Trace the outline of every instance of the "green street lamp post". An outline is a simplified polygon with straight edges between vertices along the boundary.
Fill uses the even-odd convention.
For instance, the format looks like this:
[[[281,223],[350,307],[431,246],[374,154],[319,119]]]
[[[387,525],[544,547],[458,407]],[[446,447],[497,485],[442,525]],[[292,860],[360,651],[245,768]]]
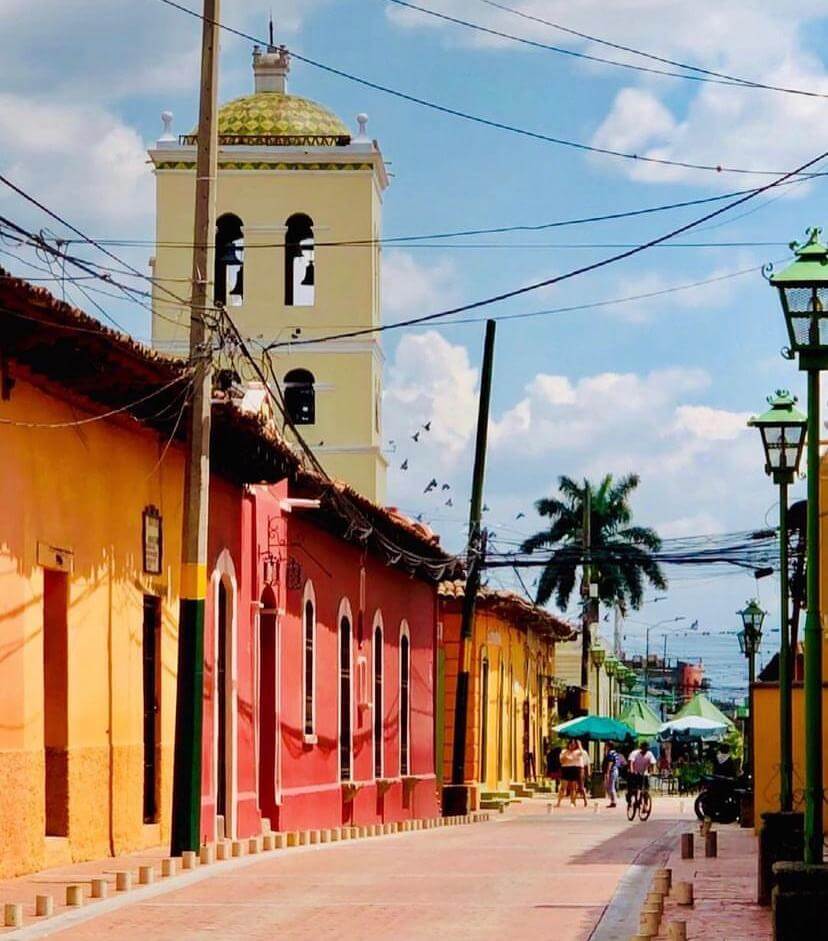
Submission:
[[[619,670],[622,666],[620,662],[616,657],[611,655],[606,658],[604,666],[608,678],[609,690],[609,713],[610,717],[614,717],[615,711],[613,680],[618,674]]]
[[[596,685],[594,714],[600,714],[600,670],[606,658],[607,651],[601,646],[593,644],[590,648],[590,659],[595,669],[596,675]]]
[[[797,258],[788,267],[770,277],[770,283],[778,289],[791,347],[786,353],[791,359],[798,355],[800,370],[807,371],[807,614],[804,632],[805,816],[805,863],[822,864],[823,854],[822,711],[822,653],[819,585],[820,569],[819,522],[819,492],[820,370],[828,365],[828,249],[819,239],[821,230],[815,227],[808,230],[808,241],[801,245],[791,245]]]
[[[749,674],[749,720],[747,728],[748,762],[748,772],[752,785],[754,768],[754,737],[753,732],[754,722],[753,695],[753,686],[755,682],[755,659],[761,644],[762,626],[766,613],[755,600],[751,600],[742,611],[736,612],[740,615],[744,628],[737,635],[741,652],[747,657]]]
[[[799,468],[805,437],[807,418],[795,407],[797,399],[785,390],[778,390],[775,395],[768,397],[770,409],[761,415],[750,419],[748,425],[759,429],[765,456],[765,470],[779,488],[780,572],[780,643],[779,654],[780,744],[780,811],[789,812],[793,809],[792,688],[793,670],[793,654],[790,643],[790,629],[788,571],[788,488],[793,482]]]

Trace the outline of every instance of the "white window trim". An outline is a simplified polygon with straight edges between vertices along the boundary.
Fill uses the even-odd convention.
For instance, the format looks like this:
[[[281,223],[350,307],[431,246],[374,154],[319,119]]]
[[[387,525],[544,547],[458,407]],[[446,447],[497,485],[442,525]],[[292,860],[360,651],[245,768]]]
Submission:
[[[412,775],[411,703],[412,696],[411,677],[412,673],[411,666],[411,658],[412,650],[409,626],[404,618],[400,625],[400,629],[398,649],[398,671],[399,683],[398,700],[401,709],[402,695],[402,641],[405,636],[408,641],[408,704],[406,720],[406,726],[408,734],[408,767],[404,772],[402,765],[402,734],[403,718],[401,712],[399,718],[398,751],[398,772],[400,777]]]
[[[229,583],[228,602],[230,607],[229,632],[225,682],[229,684],[229,689],[225,691],[225,698],[228,708],[228,715],[225,730],[225,742],[228,750],[226,768],[228,778],[226,782],[227,808],[225,823],[225,837],[231,839],[236,837],[238,789],[238,757],[237,750],[238,728],[238,710],[237,699],[238,689],[237,660],[238,638],[238,585],[234,563],[229,550],[225,548],[220,553],[212,575],[213,621],[214,644],[213,695],[214,702],[213,715],[214,744],[212,759],[212,797],[216,802],[218,793],[218,739],[219,709],[218,682],[218,645],[219,641],[218,622],[219,584],[224,578]]]
[[[383,778],[386,764],[385,755],[384,712],[386,672],[385,668],[384,645],[385,634],[381,610],[377,609],[374,616],[372,627],[372,667],[371,671],[372,683],[372,700],[373,714],[371,718],[372,724],[372,763],[374,779]],[[380,633],[380,655],[382,659],[382,669],[379,704],[375,700],[376,690],[376,633],[378,629]],[[376,767],[376,724],[378,714],[380,718],[380,767]]]
[[[301,723],[303,742],[307,744],[316,744],[318,740],[317,729],[317,607],[314,587],[311,580],[307,579],[304,587],[301,611],[301,654],[302,676]],[[311,732],[307,732],[305,707],[307,696],[306,680],[307,674],[305,659],[306,651],[306,607],[308,602],[312,603],[313,611],[312,642],[312,666],[311,673],[312,679],[311,702],[312,706],[311,727]]]
[[[347,597],[343,597],[340,602],[337,614],[336,627],[337,652],[336,656],[337,684],[337,721],[336,742],[337,764],[337,780],[341,783],[354,782],[354,751],[353,747],[354,729],[354,623],[350,603]],[[339,674],[341,650],[341,641],[340,636],[343,618],[347,618],[350,632],[349,645],[350,671],[350,700],[349,704],[350,714],[350,739],[349,743],[350,757],[350,767],[348,779],[342,779],[342,772],[340,754],[340,735],[342,724],[342,710],[340,678]]]

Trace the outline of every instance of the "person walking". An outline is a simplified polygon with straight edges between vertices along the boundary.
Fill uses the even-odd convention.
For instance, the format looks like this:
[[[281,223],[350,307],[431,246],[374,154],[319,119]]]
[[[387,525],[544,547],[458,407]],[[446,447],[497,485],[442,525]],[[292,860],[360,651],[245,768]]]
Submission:
[[[623,756],[617,749],[614,742],[609,742],[607,745],[602,768],[607,796],[609,802],[607,808],[614,808],[617,804],[617,785],[620,769],[626,762]]]
[[[572,806],[575,806],[576,794],[583,796],[585,806],[588,805],[583,785],[584,768],[589,766],[589,756],[577,739],[569,739],[566,746],[560,753],[561,777],[561,785],[556,806],[560,807],[562,801],[565,796],[569,796]]]

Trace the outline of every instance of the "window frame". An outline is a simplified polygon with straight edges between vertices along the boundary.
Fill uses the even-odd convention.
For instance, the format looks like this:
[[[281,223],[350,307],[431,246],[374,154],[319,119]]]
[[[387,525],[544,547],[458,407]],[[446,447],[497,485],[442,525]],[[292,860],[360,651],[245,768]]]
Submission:
[[[304,587],[301,614],[300,649],[301,653],[302,673],[301,722],[303,740],[305,744],[316,744],[318,740],[317,728],[317,607],[314,587],[311,579],[307,579]],[[310,730],[308,726],[308,691],[307,687],[308,673],[308,631],[307,614],[309,604],[312,611],[310,654],[311,659],[310,668],[311,687],[310,694]]]
[[[398,672],[399,678],[399,694],[398,698],[399,706],[399,739],[398,743],[399,755],[399,771],[401,777],[408,777],[412,775],[411,746],[411,646],[410,630],[407,622],[404,618],[400,623]],[[406,707],[403,711],[403,642],[404,638],[407,644],[408,658],[407,657]],[[406,747],[403,751],[403,730],[404,726],[406,731]]]
[[[336,627],[337,652],[336,659],[337,681],[337,726],[336,743],[337,765],[337,779],[340,784],[354,782],[354,727],[355,723],[354,696],[354,623],[351,606],[348,597],[343,597],[338,607]],[[343,620],[347,620],[349,633],[349,761],[348,776],[343,778],[341,756],[342,720],[343,706],[341,692],[341,637]]]
[[[377,609],[373,620],[372,635],[372,698],[373,715],[372,720],[372,752],[373,774],[374,779],[382,779],[385,773],[385,718],[384,714],[385,702],[385,673],[384,628],[381,610]],[[379,679],[377,675],[377,660],[379,654]]]

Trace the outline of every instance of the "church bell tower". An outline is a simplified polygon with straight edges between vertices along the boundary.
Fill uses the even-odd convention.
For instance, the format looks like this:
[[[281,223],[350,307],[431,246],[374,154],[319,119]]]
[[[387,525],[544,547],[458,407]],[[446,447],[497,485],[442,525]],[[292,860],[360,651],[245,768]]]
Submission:
[[[380,247],[382,195],[389,182],[379,146],[366,135],[367,117],[359,114],[356,136],[335,114],[313,101],[286,93],[290,56],[284,45],[253,50],[254,93],[223,104],[218,113],[219,166],[212,292],[256,351],[271,344],[272,363],[291,419],[329,474],[381,504],[384,500],[387,462],[381,450],[382,351],[377,333],[323,341],[323,337],[375,327],[380,323]],[[184,297],[191,274],[195,184],[196,133],[174,136],[170,131],[172,116],[165,112],[165,131],[149,153],[156,177],[157,209],[152,338],[157,349],[185,356],[188,350],[189,309],[172,301],[162,288]]]

